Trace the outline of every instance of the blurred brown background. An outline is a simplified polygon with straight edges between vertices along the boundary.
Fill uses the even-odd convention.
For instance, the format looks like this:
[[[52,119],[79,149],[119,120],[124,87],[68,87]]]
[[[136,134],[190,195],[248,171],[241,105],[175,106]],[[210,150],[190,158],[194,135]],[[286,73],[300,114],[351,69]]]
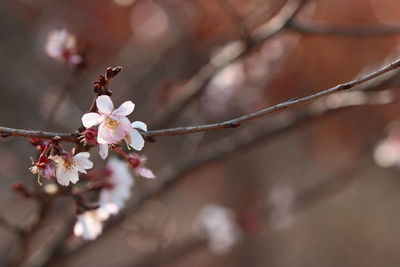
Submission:
[[[309,196],[309,204],[296,208],[288,223],[281,222],[286,218],[268,219],[260,229],[245,235],[229,253],[215,256],[205,245],[189,251],[182,250],[168,263],[162,259],[153,266],[350,266],[400,266],[400,192],[399,173],[396,168],[381,168],[373,160],[373,149],[377,141],[387,137],[386,126],[399,117],[397,80],[393,79],[378,90],[392,90],[393,102],[385,105],[356,106],[328,116],[322,116],[313,122],[239,151],[220,160],[209,162],[191,173],[170,192],[148,204],[137,214],[131,213],[98,240],[67,257],[58,257],[50,266],[132,266],[143,258],[161,255],[190,237],[192,224],[199,209],[207,203],[219,203],[233,209],[240,219],[271,205],[271,193],[278,187],[288,188],[296,196],[321,184],[327,184]],[[131,99],[136,105],[133,119],[148,122],[181,93],[182,86],[224,45],[240,38],[237,24],[221,2],[228,1],[237,13],[241,22],[249,32],[266,23],[287,3],[283,0],[57,0],[2,0],[0,4],[0,100],[1,126],[69,132],[79,127],[82,114],[87,110],[93,97],[91,82],[109,66],[123,65],[124,71],[110,84],[115,104]],[[399,34],[352,36],[301,33],[294,30],[284,30],[217,74],[208,85],[206,91],[168,126],[196,125],[226,120],[279,102],[313,93],[365,74],[397,58]],[[396,0],[309,0],[295,19],[307,24],[347,28],[390,27],[400,24],[400,2]],[[4,138],[0,147],[0,214],[14,224],[25,224],[35,211],[35,205],[11,191],[10,186],[14,181],[21,181],[32,188],[37,180],[28,170],[34,150],[25,139]],[[206,146],[254,125],[272,125],[285,119],[285,115],[300,112],[308,106],[301,106],[289,111],[246,124],[238,128],[200,134],[157,138],[157,143],[147,143],[143,152],[149,157],[149,165],[161,181],[165,172],[178,166],[182,159],[195,158],[198,151]],[[65,27],[77,36],[80,49],[88,49],[88,67],[76,78],[69,67],[56,62],[45,55],[43,48],[48,31]],[[59,199],[29,251],[33,254],[26,266],[35,266],[38,251],[47,246],[73,211],[68,207],[69,199]],[[70,88],[51,125],[46,123],[52,104],[66,85]],[[0,229],[0,251],[6,255],[11,253],[15,238],[8,231]],[[168,216],[167,223],[146,234],[136,228],[139,224],[149,225]],[[138,195],[154,182],[138,178],[134,193]],[[105,164],[97,157],[96,167]]]

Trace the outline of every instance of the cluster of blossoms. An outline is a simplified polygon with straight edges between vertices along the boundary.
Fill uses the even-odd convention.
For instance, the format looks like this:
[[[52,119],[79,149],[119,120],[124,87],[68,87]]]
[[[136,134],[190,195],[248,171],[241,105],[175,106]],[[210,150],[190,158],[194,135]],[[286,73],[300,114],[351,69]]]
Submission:
[[[134,183],[134,179],[130,172],[130,168],[138,176],[151,179],[155,178],[154,172],[144,166],[147,160],[145,156],[130,152],[126,153],[121,148],[121,142],[125,142],[129,150],[133,149],[139,152],[144,146],[145,141],[141,133],[147,131],[147,126],[144,122],[138,121],[131,122],[127,116],[131,114],[135,107],[134,102],[126,101],[116,109],[110,97],[111,93],[108,89],[109,82],[121,71],[122,67],[108,68],[105,75],[101,75],[98,81],[94,82],[94,91],[97,95],[95,103],[91,108],[89,112],[83,115],[81,120],[84,128],[80,129],[80,136],[81,142],[70,152],[65,151],[60,143],[60,138],[56,137],[49,141],[45,141],[32,138],[31,142],[39,152],[37,161],[32,160],[33,165],[30,169],[32,173],[38,175],[38,181],[41,185],[41,177],[51,180],[56,180],[59,185],[64,186],[75,184],[80,180],[79,173],[86,174],[78,187],[74,187],[70,190],[59,190],[63,192],[70,192],[76,201],[77,205],[77,221],[74,228],[74,234],[86,240],[94,240],[101,234],[103,222],[112,215],[116,215],[124,206],[131,194],[131,190]],[[75,37],[65,30],[60,30],[49,33],[45,49],[49,56],[63,63],[77,65],[82,63],[82,58],[78,53]],[[99,154],[102,159],[107,159],[110,148],[120,155],[124,160],[112,158],[107,162],[105,170],[99,174],[94,171],[88,174],[87,170],[92,169],[94,164],[90,159],[90,149],[99,146]],[[96,205],[88,205],[81,194],[90,192],[99,196]]]

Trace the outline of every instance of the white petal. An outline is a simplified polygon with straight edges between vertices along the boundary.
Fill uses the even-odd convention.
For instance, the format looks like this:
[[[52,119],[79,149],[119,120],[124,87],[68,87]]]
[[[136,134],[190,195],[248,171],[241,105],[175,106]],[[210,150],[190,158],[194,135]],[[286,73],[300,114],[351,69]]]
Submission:
[[[83,125],[87,128],[89,128],[100,123],[101,121],[101,115],[97,113],[87,113],[83,115],[82,120]]]
[[[88,152],[81,152],[77,154],[73,157],[76,161],[77,160],[81,158],[88,158],[90,157],[90,153]]]
[[[127,101],[120,105],[120,107],[113,111],[112,114],[114,116],[126,116],[132,113],[134,109],[135,105],[134,103],[130,101]]]
[[[102,95],[96,98],[96,105],[99,111],[104,114],[109,115],[113,111],[114,107],[114,106],[110,97],[106,95]]]
[[[131,126],[133,128],[142,129],[140,130],[147,131],[147,125],[144,123],[140,121],[136,121],[132,123]]]
[[[138,151],[140,151],[144,146],[144,140],[142,136],[136,129],[132,129],[129,134],[130,139],[130,143],[129,145],[134,149]]]
[[[100,144],[99,147],[99,154],[102,159],[106,159],[108,155],[109,150],[109,146],[106,144]]]
[[[57,181],[60,185],[67,186],[68,186],[70,181],[68,176],[67,173],[65,173],[63,168],[57,168],[56,171],[56,177]]]
[[[153,172],[149,169],[141,167],[140,167],[135,170],[140,176],[141,176],[145,178],[152,179],[156,178],[156,177]]]
[[[77,171],[74,172],[73,170],[72,172],[70,172],[68,176],[71,183],[76,184],[79,180],[79,176]]]

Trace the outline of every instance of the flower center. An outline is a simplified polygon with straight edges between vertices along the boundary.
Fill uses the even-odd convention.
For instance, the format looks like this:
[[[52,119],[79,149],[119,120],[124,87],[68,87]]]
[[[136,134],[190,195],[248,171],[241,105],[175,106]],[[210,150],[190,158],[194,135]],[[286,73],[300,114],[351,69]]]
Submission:
[[[111,129],[114,130],[120,125],[120,124],[121,123],[116,120],[114,120],[109,117],[107,117],[106,120],[106,126]]]
[[[66,171],[70,171],[73,170],[76,164],[74,160],[70,157],[64,157],[63,166]]]

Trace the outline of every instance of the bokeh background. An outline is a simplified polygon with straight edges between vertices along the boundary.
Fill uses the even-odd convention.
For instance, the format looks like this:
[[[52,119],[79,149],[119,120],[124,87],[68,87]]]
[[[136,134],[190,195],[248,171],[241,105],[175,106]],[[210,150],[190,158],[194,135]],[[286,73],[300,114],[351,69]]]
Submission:
[[[211,160],[192,171],[184,173],[184,178],[165,194],[143,204],[139,212],[130,211],[99,238],[67,256],[57,255],[47,266],[277,266],[400,266],[400,183],[396,160],[400,161],[399,136],[395,121],[399,118],[398,91],[399,74],[395,73],[377,86],[369,84],[368,105],[356,105],[325,115],[239,149],[216,160]],[[132,100],[136,105],[133,119],[151,123],[185,89],[184,85],[226,45],[241,38],[239,25],[249,32],[268,22],[288,2],[282,0],[30,0],[2,0],[0,4],[0,110],[1,126],[71,133],[79,127],[82,114],[88,109],[93,98],[92,82],[109,67],[121,65],[124,69],[111,83],[114,103]],[[165,127],[196,125],[221,121],[252,112],[277,103],[316,92],[365,74],[399,57],[399,33],[369,35],[313,34],[287,29],[253,48],[243,57],[229,65],[213,77],[203,93]],[[203,148],[210,148],[249,127],[279,125],[289,117],[313,108],[311,104],[298,107],[245,124],[237,128],[197,134],[158,138],[156,143],[146,143],[143,153],[149,157],[148,166],[157,174],[158,180],[137,179],[132,199],[163,180],[165,173],[178,168],[183,160],[194,159]],[[400,25],[400,2],[396,0],[309,0],[294,19],[306,25],[321,25],[343,29],[380,29]],[[35,150],[26,139],[2,138],[0,146],[0,214],[11,223],[24,226],[36,215],[36,204],[11,191],[11,184],[18,181],[30,188],[36,187],[36,177],[28,172]],[[204,243],[187,244],[194,240],[192,225],[200,209],[211,202],[231,208],[243,230],[240,240],[224,254],[215,253]],[[24,266],[40,266],[41,253],[55,241],[74,211],[69,198],[56,199],[50,214],[34,237]],[[70,66],[54,61],[45,54],[44,45],[50,30],[66,28],[77,36],[79,48],[87,54],[87,66],[77,75]],[[0,264],[7,266],[5,259],[12,256],[17,248],[18,239],[8,229],[0,229]],[[373,153],[381,140],[387,140],[391,158],[384,153]],[[319,101],[320,105],[343,105],[342,98],[331,98]],[[67,92],[56,111],[52,110],[55,101],[63,91]],[[105,163],[96,156],[92,156],[99,168]],[[70,237],[67,241],[73,245],[80,241]],[[346,99],[354,99],[355,95],[348,95]],[[52,112],[53,122],[47,122]]]

